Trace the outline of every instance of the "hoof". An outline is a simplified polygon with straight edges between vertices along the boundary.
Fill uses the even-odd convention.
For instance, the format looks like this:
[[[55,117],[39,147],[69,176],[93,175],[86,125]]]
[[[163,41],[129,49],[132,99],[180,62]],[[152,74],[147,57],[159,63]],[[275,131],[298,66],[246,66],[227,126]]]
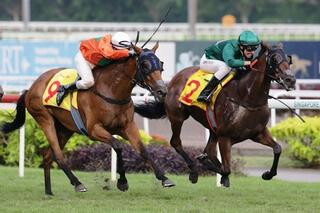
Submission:
[[[46,190],[45,195],[52,196],[53,196],[53,195],[52,191],[47,192]]]
[[[122,181],[118,180],[117,183],[117,188],[121,191],[127,191],[129,187],[127,181]]]
[[[197,160],[202,161],[208,158],[208,155],[205,153],[203,153],[201,154],[197,156],[196,155],[196,159],[199,159]]]
[[[50,197],[55,195],[51,192],[45,192],[46,197],[47,196],[51,196]]]
[[[230,183],[229,178],[228,176],[222,176],[221,179],[220,184],[225,187],[230,187]]]
[[[79,184],[79,185],[75,187],[75,191],[78,192],[87,192],[87,188],[82,184]]]
[[[190,172],[189,177],[190,182],[194,184],[197,183],[198,179],[198,173],[196,172]]]
[[[273,177],[274,176],[277,174],[273,174],[269,171],[267,171],[262,174],[262,179],[267,180],[271,180]]]
[[[171,181],[172,180],[167,179],[163,181],[162,182],[162,186],[165,187],[172,187],[176,185]]]

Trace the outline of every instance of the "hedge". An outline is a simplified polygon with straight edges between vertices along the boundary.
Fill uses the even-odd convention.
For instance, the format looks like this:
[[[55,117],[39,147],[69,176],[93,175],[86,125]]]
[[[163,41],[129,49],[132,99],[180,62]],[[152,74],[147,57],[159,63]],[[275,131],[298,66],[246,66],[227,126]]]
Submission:
[[[279,123],[275,126],[270,129],[273,136],[282,141],[288,144],[288,148],[290,157],[297,160],[302,162],[306,166],[311,167],[320,165],[320,117],[304,117],[305,123],[296,118],[289,118]]]

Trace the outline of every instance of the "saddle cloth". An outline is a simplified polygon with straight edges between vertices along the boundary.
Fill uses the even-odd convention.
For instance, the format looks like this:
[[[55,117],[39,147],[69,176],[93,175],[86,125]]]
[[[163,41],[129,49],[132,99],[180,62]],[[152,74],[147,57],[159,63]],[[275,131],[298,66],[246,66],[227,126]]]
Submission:
[[[71,110],[71,106],[77,109],[78,109],[77,100],[77,96],[78,92],[77,91],[73,91],[72,93],[67,94],[60,106],[57,105],[56,101],[56,97],[59,86],[72,83],[76,80],[78,75],[76,70],[72,69],[64,69],[55,74],[48,84],[44,92],[42,99],[43,105],[53,106],[56,107],[64,109],[69,111]]]
[[[211,77],[215,74],[206,72],[200,69],[199,70],[190,76],[181,94],[180,93],[179,101],[184,104],[190,106],[196,106],[200,108],[205,111],[207,110],[207,106],[206,103],[201,102],[197,101],[198,96],[208,83],[211,78]],[[216,100],[218,95],[222,89],[222,87],[228,83],[234,77],[235,73],[233,70],[232,72],[230,72],[228,76],[224,78],[216,88],[211,97],[210,106],[210,107],[213,111],[214,108],[214,104]]]

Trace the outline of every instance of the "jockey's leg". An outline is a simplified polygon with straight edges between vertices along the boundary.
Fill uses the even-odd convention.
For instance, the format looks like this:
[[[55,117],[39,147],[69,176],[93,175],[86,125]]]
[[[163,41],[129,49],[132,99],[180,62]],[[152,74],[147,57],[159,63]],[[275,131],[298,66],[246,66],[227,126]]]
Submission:
[[[215,59],[207,59],[205,55],[204,54],[200,61],[200,69],[201,69],[208,72],[214,73],[214,75],[210,80],[207,85],[201,92],[197,100],[199,101],[206,102],[210,102],[210,97],[212,93],[213,90],[217,87],[220,82],[231,70],[227,65],[225,62]]]
[[[92,72],[93,65],[89,63],[89,62],[85,60],[81,52],[80,51],[76,54],[75,59],[75,63],[77,70],[78,73],[81,79],[73,83],[65,85],[61,85],[58,90],[56,101],[59,106],[62,102],[65,96],[70,92],[77,89],[81,89],[84,90],[90,88],[94,83],[94,78]]]

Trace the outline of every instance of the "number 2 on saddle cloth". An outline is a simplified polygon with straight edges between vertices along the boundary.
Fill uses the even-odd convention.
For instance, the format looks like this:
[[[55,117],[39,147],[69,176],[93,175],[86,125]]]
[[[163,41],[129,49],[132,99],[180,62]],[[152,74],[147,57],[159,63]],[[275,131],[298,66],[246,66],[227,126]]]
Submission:
[[[235,75],[235,72],[233,71],[226,77],[224,78],[216,88],[211,97],[211,100],[209,106],[205,103],[197,101],[198,96],[205,87],[213,75],[213,73],[209,73],[199,69],[199,70],[190,76],[183,90],[180,95],[179,100],[182,103],[189,106],[194,106],[198,107],[203,110],[206,111],[208,122],[210,126],[213,131],[217,126],[215,117],[214,112],[214,106],[218,95],[222,89],[223,86],[227,84],[230,80],[232,80]]]

